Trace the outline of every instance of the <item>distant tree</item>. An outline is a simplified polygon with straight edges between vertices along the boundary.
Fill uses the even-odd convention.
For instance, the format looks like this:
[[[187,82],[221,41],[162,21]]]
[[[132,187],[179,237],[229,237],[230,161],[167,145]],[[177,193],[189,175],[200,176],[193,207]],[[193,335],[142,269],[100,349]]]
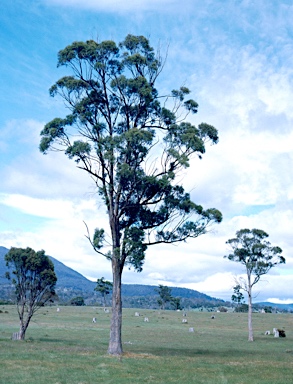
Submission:
[[[226,242],[231,248],[233,252],[227,256],[223,256],[229,260],[237,262],[244,265],[247,277],[246,279],[242,278],[238,279],[238,283],[242,289],[246,291],[248,296],[248,334],[249,332],[248,340],[253,342],[252,313],[252,288],[258,283],[262,276],[267,274],[271,268],[275,267],[276,265],[285,263],[285,258],[281,256],[282,250],[279,246],[271,246],[270,242],[266,240],[269,235],[261,229],[243,229],[236,232],[236,238],[230,239]]]
[[[6,278],[11,279],[15,289],[17,309],[20,321],[20,330],[17,337],[21,340],[24,340],[26,331],[29,325],[31,319],[37,310],[54,297],[55,293],[54,289],[56,284],[57,278],[54,271],[54,264],[45,254],[43,250],[36,252],[29,247],[25,249],[12,247],[5,256],[6,266],[12,269],[13,278],[7,271]]]
[[[235,308],[235,312],[242,313],[248,313],[248,305],[244,303],[241,304],[237,307]]]
[[[172,297],[170,303],[172,307],[176,310],[178,310],[182,309],[181,302],[181,298],[179,297]]]
[[[104,307],[106,307],[106,296],[112,291],[113,285],[110,281],[104,280],[104,277],[99,278],[101,279],[97,279],[97,285],[94,290],[101,293],[101,294],[103,298]]]
[[[64,66],[71,71],[72,75],[61,78],[50,90],[51,96],[60,95],[71,114],[63,118],[56,118],[46,124],[41,133],[40,151],[46,154],[49,150],[62,151],[92,178],[105,205],[108,215],[111,239],[106,243],[105,230],[97,227],[92,237],[88,229],[88,237],[95,251],[111,261],[113,280],[112,313],[108,354],[118,355],[122,353],[121,329],[122,325],[121,283],[123,268],[127,265],[140,273],[144,263],[145,253],[149,245],[183,242],[190,238],[195,238],[206,233],[211,224],[221,222],[222,216],[218,210],[213,208],[206,209],[193,202],[180,184],[180,179],[185,168],[189,167],[190,159],[194,156],[201,158],[205,151],[206,143],[216,144],[218,140],[218,131],[206,122],[196,126],[186,121],[187,115],[197,113],[198,105],[194,100],[188,98],[189,89],[184,86],[161,97],[154,84],[163,68],[164,59],[154,51],[145,37],[129,35],[118,45],[113,41],[97,41],[75,42],[58,53],[58,66]],[[111,250],[104,251],[106,245],[111,245]]]
[[[234,291],[233,295],[231,296],[231,300],[236,306],[236,308],[238,308],[240,304],[244,303],[244,296],[241,291],[240,293],[241,287],[238,283],[233,289]]]
[[[170,302],[174,299],[171,294],[172,289],[170,287],[162,285],[158,285],[160,286],[154,290],[159,294],[160,297],[157,301],[161,308],[164,309],[165,309],[166,304]]]
[[[70,300],[70,305],[75,306],[85,306],[85,302],[83,297],[79,296],[75,297]]]

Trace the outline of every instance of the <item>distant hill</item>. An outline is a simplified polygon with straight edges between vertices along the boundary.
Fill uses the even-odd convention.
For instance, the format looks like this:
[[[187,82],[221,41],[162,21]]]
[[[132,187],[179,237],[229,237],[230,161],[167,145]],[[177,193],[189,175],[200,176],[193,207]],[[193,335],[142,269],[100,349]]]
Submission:
[[[7,266],[6,268],[4,257],[8,250],[7,248],[0,246],[0,284],[7,283],[7,279],[4,278],[5,274],[6,270],[7,272]]]
[[[293,303],[287,304],[280,304],[268,302],[258,302],[256,304],[262,307],[271,307],[275,309],[291,311],[293,311]]]
[[[56,291],[60,299],[65,302],[76,296],[83,296],[88,304],[92,304],[100,300],[100,294],[94,291],[96,283],[89,280],[79,273],[65,265],[56,259],[50,256],[54,264],[55,272],[57,276],[57,280]],[[156,291],[157,286],[133,284],[122,284],[122,294],[123,306],[128,307],[156,307],[158,295]],[[172,297],[181,297],[184,306],[198,306],[202,305],[217,306],[224,305],[225,302],[194,290],[184,288],[172,287]],[[10,282],[4,277],[7,270],[4,258],[9,249],[0,246],[0,298],[7,298],[7,293],[11,286]]]
[[[95,283],[87,279],[81,274],[66,266],[53,257],[49,256],[52,261],[53,261],[54,265],[55,272],[57,276],[57,287],[67,288],[71,288],[77,290],[93,291],[96,285]],[[9,284],[8,280],[4,277],[6,272],[8,271],[4,258],[6,254],[9,250],[7,248],[0,246],[0,284]]]

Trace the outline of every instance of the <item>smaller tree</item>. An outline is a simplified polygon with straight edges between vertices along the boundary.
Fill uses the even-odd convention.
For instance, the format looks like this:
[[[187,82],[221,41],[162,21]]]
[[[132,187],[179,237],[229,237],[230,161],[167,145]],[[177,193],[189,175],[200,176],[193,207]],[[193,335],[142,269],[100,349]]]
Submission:
[[[240,293],[241,287],[238,283],[235,287],[233,287],[234,292],[232,296],[231,295],[231,300],[236,306],[236,313],[238,308],[238,307],[245,302],[244,300],[244,296],[241,291]]]
[[[171,288],[167,286],[159,285],[159,288],[155,289],[155,291],[159,294],[160,298],[157,301],[161,308],[164,310],[167,303],[172,302],[173,298],[174,299],[171,294]]]
[[[172,298],[170,303],[172,307],[176,310],[180,310],[182,309],[181,302],[181,298],[179,297],[172,297]]]
[[[242,313],[248,313],[248,305],[244,303],[240,304],[235,310],[235,312]]]
[[[85,306],[84,298],[80,296],[79,296],[72,298],[70,301],[70,305],[75,306]]]
[[[20,330],[17,336],[18,340],[24,340],[26,331],[31,319],[35,312],[55,295],[55,287],[57,279],[54,270],[54,264],[45,254],[43,250],[36,252],[32,249],[28,247],[25,249],[12,247],[5,256],[6,266],[12,270],[12,283],[15,289],[17,309],[20,321]],[[11,279],[10,273],[6,272],[6,278]]]
[[[248,340],[253,342],[252,315],[252,287],[258,283],[262,276],[268,273],[270,269],[279,264],[285,263],[285,258],[281,256],[282,250],[279,246],[271,246],[270,242],[266,240],[269,235],[261,229],[243,229],[236,232],[236,238],[231,239],[226,242],[231,248],[233,252],[227,256],[223,256],[229,260],[241,263],[245,268],[247,278],[239,278],[238,283],[243,290],[247,292],[248,298],[248,331],[249,333]]]
[[[97,285],[94,290],[101,293],[103,300],[104,307],[106,307],[106,296],[112,291],[113,285],[110,281],[104,280],[104,277],[99,278],[101,279],[97,279]]]

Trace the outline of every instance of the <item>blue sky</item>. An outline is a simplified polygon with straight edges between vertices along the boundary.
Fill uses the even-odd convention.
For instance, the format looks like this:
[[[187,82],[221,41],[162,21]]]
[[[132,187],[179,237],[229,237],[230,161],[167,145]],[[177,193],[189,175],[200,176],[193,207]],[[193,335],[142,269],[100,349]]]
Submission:
[[[61,154],[42,155],[38,150],[39,134],[45,123],[66,113],[62,101],[50,97],[48,90],[59,78],[68,73],[65,68],[56,68],[58,51],[74,41],[113,39],[119,43],[128,33],[147,36],[155,48],[160,46],[163,53],[168,51],[166,64],[156,86],[162,94],[186,84],[193,92],[192,96],[199,104],[199,111],[193,123],[207,122],[219,129],[220,143],[209,148],[202,160],[194,159],[183,180],[185,188],[190,191],[194,201],[208,207],[217,207],[224,214],[224,221],[209,234],[184,244],[149,248],[143,273],[125,270],[123,283],[161,284],[193,288],[216,297],[230,299],[235,276],[240,276],[243,271],[238,265],[222,259],[228,252],[225,242],[240,228],[260,228],[268,232],[272,243],[281,246],[287,261],[286,265],[273,270],[256,289],[257,301],[271,299],[293,301],[293,259],[292,255],[293,191],[292,180],[293,158],[292,104],[293,94],[293,1],[278,0],[206,0],[131,0],[15,0],[2,2],[0,17],[0,71],[1,75],[0,112],[0,244],[7,247],[16,246],[44,249],[49,254],[93,280],[103,276],[111,280],[110,264],[93,252],[85,236],[84,219],[91,228],[108,224],[104,207],[98,200],[90,180]]]

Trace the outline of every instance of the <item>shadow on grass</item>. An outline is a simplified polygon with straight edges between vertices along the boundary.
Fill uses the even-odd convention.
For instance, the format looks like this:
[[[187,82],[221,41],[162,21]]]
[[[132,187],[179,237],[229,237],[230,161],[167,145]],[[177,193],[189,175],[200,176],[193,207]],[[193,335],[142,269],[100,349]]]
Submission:
[[[259,358],[261,354],[263,357],[271,354],[270,348],[260,351],[259,349],[255,350],[252,350],[248,348],[237,349],[237,347],[234,349],[219,349],[219,350],[204,348],[173,348],[147,349],[140,349],[124,350],[125,353],[129,352],[133,354],[148,354],[153,356],[162,357],[176,357],[174,356],[183,357],[189,357],[203,356],[217,358],[215,357],[231,359],[232,357],[236,359],[241,358],[245,355],[246,356],[255,357]]]
[[[34,339],[33,341],[43,342],[48,343],[64,343],[64,340],[60,339],[56,339],[48,338],[43,337],[43,338]]]

